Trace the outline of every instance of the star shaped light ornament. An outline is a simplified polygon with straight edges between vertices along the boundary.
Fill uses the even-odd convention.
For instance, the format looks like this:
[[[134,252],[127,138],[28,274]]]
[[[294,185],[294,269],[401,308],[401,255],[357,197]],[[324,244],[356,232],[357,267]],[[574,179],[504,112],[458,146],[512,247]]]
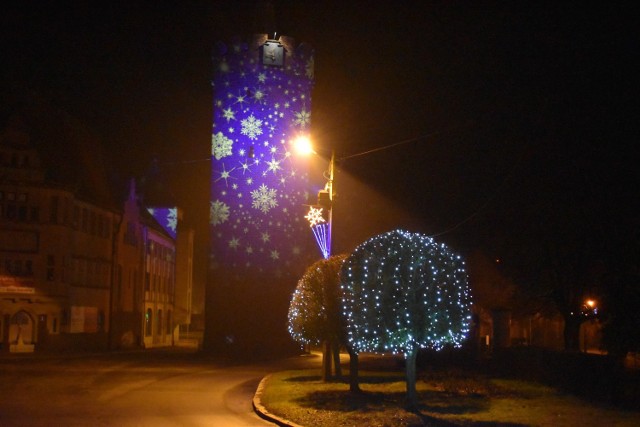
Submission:
[[[311,227],[313,227],[318,224],[321,223],[325,222],[325,218],[324,220],[322,213],[323,209],[321,208],[316,208],[312,206],[311,206],[309,211],[307,215],[305,217],[309,222]]]
[[[316,208],[311,205],[309,212],[305,217],[309,222],[316,241],[324,259],[328,259],[330,256],[330,246],[331,234],[329,229],[329,225],[325,220],[322,214],[323,210],[322,208]]]

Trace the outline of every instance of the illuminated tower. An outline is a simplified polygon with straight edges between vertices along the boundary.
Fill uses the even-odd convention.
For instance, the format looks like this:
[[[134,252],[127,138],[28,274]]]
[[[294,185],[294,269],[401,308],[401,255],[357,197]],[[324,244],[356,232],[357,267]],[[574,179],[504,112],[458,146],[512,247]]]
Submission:
[[[308,171],[304,159],[296,157],[291,148],[292,140],[309,130],[314,70],[313,51],[306,45],[295,45],[293,39],[282,36],[275,40],[262,35],[247,43],[237,40],[229,44],[218,44],[214,57],[213,92],[213,122],[211,146],[210,252],[210,278],[207,290],[207,333],[210,347],[215,342],[231,347],[247,347],[249,341],[272,342],[274,333],[286,336],[285,324],[288,300],[297,280],[315,255],[310,244],[308,225],[304,219],[308,194]]]

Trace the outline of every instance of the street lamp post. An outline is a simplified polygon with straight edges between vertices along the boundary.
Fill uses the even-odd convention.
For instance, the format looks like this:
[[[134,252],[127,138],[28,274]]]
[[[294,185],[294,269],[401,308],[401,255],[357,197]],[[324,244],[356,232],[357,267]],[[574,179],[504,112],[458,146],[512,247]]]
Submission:
[[[332,149],[330,162],[329,165],[329,179],[327,185],[327,189],[329,193],[328,223],[328,233],[329,237],[328,244],[328,252],[331,256],[332,248],[332,228],[333,220],[332,222],[333,212],[333,204],[334,194],[333,190],[334,172],[335,154],[335,150]]]
[[[333,205],[334,193],[333,189],[335,160],[335,150],[332,148],[329,166],[328,177],[324,175],[327,180],[325,188],[318,193],[317,204],[321,207],[317,208],[311,205],[309,212],[305,217],[309,220],[314,235],[325,260],[331,256],[333,215]],[[294,147],[297,152],[303,155],[317,154],[313,148],[308,137],[302,136],[294,140]],[[327,209],[327,221],[322,216],[322,208]]]

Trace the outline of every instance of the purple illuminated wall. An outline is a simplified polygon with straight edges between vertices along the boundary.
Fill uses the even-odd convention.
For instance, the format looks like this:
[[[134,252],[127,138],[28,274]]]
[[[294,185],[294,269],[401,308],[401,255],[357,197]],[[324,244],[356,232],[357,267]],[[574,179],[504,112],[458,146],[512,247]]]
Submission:
[[[313,80],[313,51],[304,45],[295,46],[290,39],[280,38],[286,49],[283,67],[262,64],[260,47],[267,37],[249,43],[235,42],[228,45],[219,45],[214,55],[214,70],[213,83],[214,97],[211,151],[212,163],[210,211],[211,248],[210,265],[213,274],[219,273],[237,280],[244,280],[255,275],[266,277],[283,277],[300,274],[317,255],[314,251],[308,224],[304,217],[308,208],[304,206],[309,197],[307,160],[297,157],[290,146],[295,137],[309,131]]]
[[[173,239],[176,239],[177,231],[177,213],[178,211],[176,207],[151,207],[146,209]]]

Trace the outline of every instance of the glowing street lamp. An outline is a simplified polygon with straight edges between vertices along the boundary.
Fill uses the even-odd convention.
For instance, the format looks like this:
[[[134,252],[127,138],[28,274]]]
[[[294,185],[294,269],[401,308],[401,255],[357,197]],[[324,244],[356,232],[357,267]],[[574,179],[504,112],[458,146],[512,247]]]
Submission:
[[[598,313],[598,309],[596,300],[589,298],[584,301],[583,312],[585,316],[593,315],[597,315]]]
[[[299,135],[293,142],[293,146],[296,152],[301,155],[305,155],[315,154],[315,152],[308,136],[304,135]]]

